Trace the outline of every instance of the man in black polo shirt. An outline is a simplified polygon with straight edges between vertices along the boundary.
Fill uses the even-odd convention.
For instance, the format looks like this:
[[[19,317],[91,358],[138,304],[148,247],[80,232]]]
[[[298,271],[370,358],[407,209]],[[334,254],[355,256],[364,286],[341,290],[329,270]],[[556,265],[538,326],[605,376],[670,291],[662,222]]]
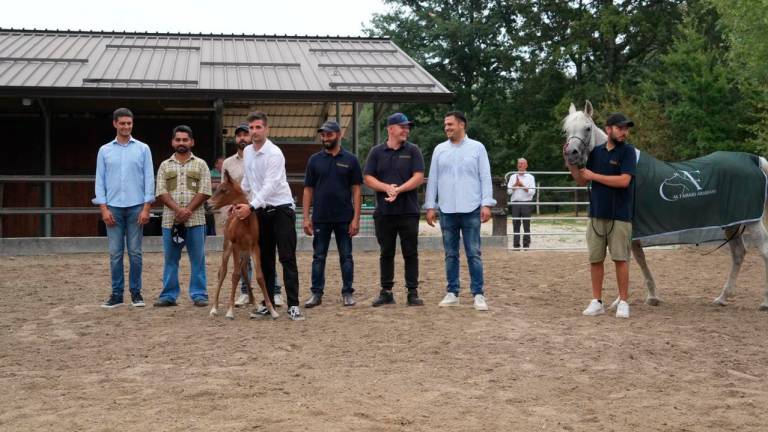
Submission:
[[[312,283],[310,299],[305,303],[305,307],[310,308],[321,305],[325,282],[325,265],[332,232],[335,236],[339,257],[342,276],[342,300],[344,306],[353,306],[355,302],[353,295],[353,276],[354,266],[352,252],[352,237],[358,234],[359,230],[361,209],[361,191],[362,175],[359,162],[353,154],[343,149],[340,144],[341,130],[336,121],[326,121],[318,131],[323,145],[323,150],[311,156],[306,167],[303,194],[303,228],[306,236],[314,236],[313,243]],[[309,213],[310,207],[313,207],[311,219]]]
[[[387,118],[387,141],[373,147],[369,153],[364,170],[364,183],[376,192],[376,208],[374,214],[375,232],[380,248],[380,279],[381,291],[379,296],[373,303],[374,307],[395,303],[392,291],[394,283],[394,258],[397,237],[399,234],[405,270],[405,283],[408,290],[407,304],[411,306],[419,306],[424,304],[418,296],[418,238],[420,211],[416,189],[424,182],[424,162],[422,154],[417,146],[407,141],[413,123],[403,113],[395,113]]]
[[[631,244],[634,191],[634,177],[636,170],[637,155],[634,147],[625,141],[634,123],[621,113],[614,113],[609,116],[606,122],[607,143],[594,147],[590,154],[585,168],[581,169],[572,165],[567,165],[574,179],[581,187],[591,181],[589,216],[587,235],[593,298],[587,308],[583,311],[583,315],[592,316],[603,314],[604,308],[601,298],[604,275],[604,260],[606,256],[606,247],[610,250],[611,258],[615,263],[618,287],[620,300],[617,307],[616,317],[629,318],[628,291]]]

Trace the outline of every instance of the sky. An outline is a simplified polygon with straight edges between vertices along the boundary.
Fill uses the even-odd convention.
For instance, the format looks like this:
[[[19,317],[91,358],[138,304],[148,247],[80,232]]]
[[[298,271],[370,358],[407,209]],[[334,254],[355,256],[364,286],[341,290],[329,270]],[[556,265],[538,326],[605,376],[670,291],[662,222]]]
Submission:
[[[363,36],[363,25],[369,23],[373,13],[383,13],[389,8],[380,0],[221,0],[126,0],[122,1],[66,0],[62,1],[46,0],[5,0],[0,15],[0,29],[41,29],[149,32],[240,34],[275,35],[348,36]]]

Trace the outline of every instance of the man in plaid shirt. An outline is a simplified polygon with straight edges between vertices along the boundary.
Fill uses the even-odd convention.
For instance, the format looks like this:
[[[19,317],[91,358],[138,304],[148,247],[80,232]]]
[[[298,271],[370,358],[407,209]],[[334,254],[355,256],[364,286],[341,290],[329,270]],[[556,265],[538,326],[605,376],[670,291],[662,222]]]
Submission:
[[[163,290],[154,306],[159,307],[176,306],[176,301],[180,291],[178,276],[178,269],[182,248],[186,245],[191,267],[189,294],[195,306],[203,307],[208,305],[207,284],[205,262],[205,212],[202,204],[211,196],[211,179],[209,170],[205,161],[194,156],[190,150],[194,145],[193,131],[188,126],[180,125],[174,129],[171,145],[175,152],[169,159],[163,161],[158,171],[156,183],[156,196],[164,205],[162,224],[164,257]]]

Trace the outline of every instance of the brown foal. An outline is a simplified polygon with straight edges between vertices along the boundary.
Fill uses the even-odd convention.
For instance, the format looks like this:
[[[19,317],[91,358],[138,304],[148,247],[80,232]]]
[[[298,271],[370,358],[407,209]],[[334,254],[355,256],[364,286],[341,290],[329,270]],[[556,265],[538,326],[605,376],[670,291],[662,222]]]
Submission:
[[[252,259],[253,265],[253,273],[263,295],[265,305],[274,319],[280,315],[275,311],[267,293],[265,280],[261,269],[259,241],[259,226],[256,214],[252,213],[248,218],[242,220],[232,214],[228,217],[224,231],[224,249],[221,263],[218,273],[218,282],[210,315],[214,316],[218,314],[219,296],[222,285],[227,273],[228,261],[230,257],[237,257],[234,261],[234,268],[232,276],[232,287],[226,317],[234,320],[234,305],[237,287],[241,277],[247,278],[247,262],[249,255]],[[222,181],[211,199],[214,210],[228,205],[247,204],[248,200],[240,185],[233,181],[226,170],[222,177]],[[255,304],[251,284],[248,280],[248,292],[250,304]]]

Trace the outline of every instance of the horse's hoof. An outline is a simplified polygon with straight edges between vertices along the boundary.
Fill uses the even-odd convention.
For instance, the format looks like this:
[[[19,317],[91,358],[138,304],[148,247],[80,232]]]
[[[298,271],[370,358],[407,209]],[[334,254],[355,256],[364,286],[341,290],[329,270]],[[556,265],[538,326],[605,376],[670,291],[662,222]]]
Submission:
[[[272,311],[274,312],[271,312],[270,314],[272,318],[272,319],[276,319],[279,318],[280,315],[276,312]]]
[[[646,304],[652,306],[659,306],[660,304],[661,303],[659,299],[654,297],[655,298],[647,298],[646,300]]]
[[[720,298],[716,298],[713,302],[714,305],[723,306],[727,306],[727,302],[724,300]]]
[[[226,315],[226,319],[230,320],[234,320],[235,319],[234,315]]]
[[[760,311],[768,311],[768,304],[761,304],[759,308]]]
[[[212,309],[209,313],[209,316],[212,317],[216,317],[218,315],[218,311],[216,309]]]

